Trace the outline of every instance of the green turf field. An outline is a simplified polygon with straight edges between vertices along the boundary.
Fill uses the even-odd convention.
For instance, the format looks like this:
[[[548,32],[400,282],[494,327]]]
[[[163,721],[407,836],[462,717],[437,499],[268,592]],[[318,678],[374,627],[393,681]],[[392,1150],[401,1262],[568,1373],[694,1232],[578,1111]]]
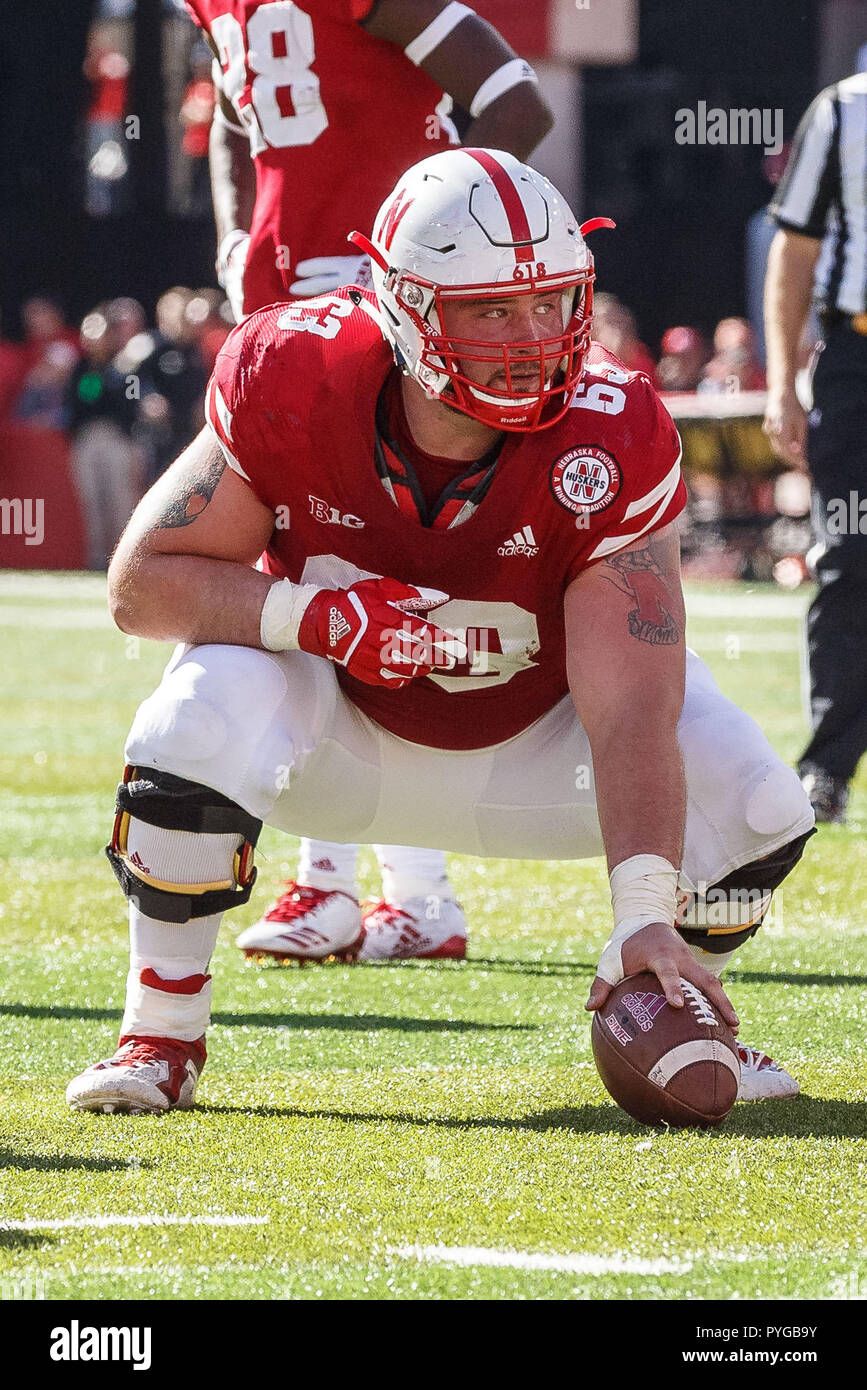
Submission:
[[[265,831],[255,899],[231,917],[214,959],[215,1022],[196,1111],[161,1118],[81,1115],[67,1111],[62,1093],[71,1075],[114,1050],[126,971],[124,906],[101,848],[108,833],[124,734],[135,704],[155,683],[167,650],[126,638],[110,627],[98,578],[0,574],[0,927],[4,964],[0,986],[0,1297],[682,1298],[867,1296],[867,840],[867,780],[857,787],[850,827],[823,829],[785,890],[775,923],[748,946],[730,983],[746,1040],[766,1047],[800,1077],[804,1094],[795,1102],[737,1107],[719,1133],[655,1133],[639,1128],[608,1100],[593,1068],[584,999],[608,925],[606,879],[601,862],[575,866],[451,858],[451,873],[472,924],[468,963],[294,969],[245,966],[232,937],[256,918],[294,862],[294,843]],[[799,617],[806,599],[765,589],[705,586],[690,589],[691,639],[729,693],[760,719],[785,757],[795,757],[805,730],[799,687]]]

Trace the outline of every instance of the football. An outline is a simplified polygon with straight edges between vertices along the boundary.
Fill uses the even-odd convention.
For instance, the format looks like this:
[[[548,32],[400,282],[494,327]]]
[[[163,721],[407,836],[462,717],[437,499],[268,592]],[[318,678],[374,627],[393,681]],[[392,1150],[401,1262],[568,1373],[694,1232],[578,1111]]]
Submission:
[[[613,990],[605,1005],[594,1014],[591,1031],[592,1049],[599,1074],[612,1099],[633,1118],[649,1126],[712,1127],[723,1123],[736,1098],[741,1073],[735,1038],[710,1001],[695,985],[681,979],[685,1005],[679,1010],[669,1005],[656,977],[648,972],[625,979]]]

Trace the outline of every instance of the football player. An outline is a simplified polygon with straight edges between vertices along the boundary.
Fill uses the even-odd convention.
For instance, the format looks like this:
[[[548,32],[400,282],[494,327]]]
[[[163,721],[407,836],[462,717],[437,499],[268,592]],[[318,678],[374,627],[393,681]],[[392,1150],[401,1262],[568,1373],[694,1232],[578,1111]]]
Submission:
[[[590,343],[594,266],[576,217],[548,181],[504,152],[469,148],[436,154],[408,170],[377,216],[371,236],[352,239],[372,257],[374,292],[351,288],[258,311],[233,331],[214,368],[204,431],[139,504],[109,570],[111,611],[123,632],[180,643],[157,690],[140,707],[129,736],[109,859],[131,903],[132,956],[119,1050],[69,1083],[74,1108],[158,1111],[191,1105],[203,1064],[211,993],[209,962],[223,911],[247,900],[254,881],[253,852],[262,824],[358,843],[394,839],[485,856],[574,859],[607,854],[614,921],[587,1004],[598,1009],[622,977],[649,969],[674,1008],[684,1005],[680,980],[692,981],[738,1026],[718,974],[758,927],[774,889],[800,858],[814,815],[796,774],[781,762],[756,724],[720,694],[703,662],[685,649],[676,519],[684,504],[678,433],[647,378]],[[798,1084],[764,1053],[742,1047],[742,1098],[794,1095]],[[320,506],[349,522],[323,526]]]
[[[214,49],[220,107],[211,132],[212,183],[219,244],[218,272],[237,318],[285,297],[313,296],[359,279],[369,284],[366,255],[350,254],[345,239],[354,226],[370,226],[379,204],[400,173],[423,156],[458,142],[454,113],[471,145],[493,145],[525,158],[550,128],[551,118],[532,69],[468,5],[441,0],[307,0],[301,4],[235,0],[187,0]],[[309,959],[338,954],[353,942],[359,960],[404,957],[463,957],[466,949],[466,921],[449,885],[442,851],[376,845],[383,876],[383,899],[361,910],[354,846],[302,839],[299,873],[261,920],[242,933],[238,943],[249,955]],[[321,524],[341,524],[322,507]]]

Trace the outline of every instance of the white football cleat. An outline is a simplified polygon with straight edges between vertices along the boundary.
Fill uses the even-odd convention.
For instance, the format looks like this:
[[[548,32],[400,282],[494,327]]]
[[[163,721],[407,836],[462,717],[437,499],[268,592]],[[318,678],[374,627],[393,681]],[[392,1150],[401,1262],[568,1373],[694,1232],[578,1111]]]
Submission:
[[[358,954],[359,963],[408,958],[461,960],[465,958],[467,941],[467,922],[461,907],[453,899],[427,898],[418,896],[398,905],[382,901],[366,906],[362,916],[364,935]],[[436,914],[428,915],[433,900]]]
[[[248,957],[299,961],[320,961],[332,958],[343,960],[355,960],[362,935],[361,909],[357,900],[344,892],[336,890],[327,891],[289,881],[283,894],[259,921],[239,935],[236,943]]]
[[[193,1106],[197,1083],[206,1059],[204,1037],[192,1043],[171,1038],[130,1036],[120,1038],[117,1051],[112,1058],[94,1064],[70,1082],[66,1091],[66,1101],[73,1109],[109,1113],[160,1114],[170,1109],[189,1109]]]
[[[783,1068],[761,1050],[738,1043],[737,1049],[741,1067],[740,1081],[737,1096],[737,1101],[754,1101],[791,1099],[798,1095],[800,1090],[799,1083]]]

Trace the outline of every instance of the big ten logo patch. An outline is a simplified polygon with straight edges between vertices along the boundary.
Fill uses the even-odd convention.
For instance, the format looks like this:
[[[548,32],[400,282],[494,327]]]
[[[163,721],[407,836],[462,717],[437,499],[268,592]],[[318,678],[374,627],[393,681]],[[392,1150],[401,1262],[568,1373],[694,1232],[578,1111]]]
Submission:
[[[339,525],[352,529],[362,529],[366,523],[356,515],[349,512],[341,512],[339,508],[332,506],[322,499],[309,494],[308,499],[310,513],[314,520],[322,524]]]

